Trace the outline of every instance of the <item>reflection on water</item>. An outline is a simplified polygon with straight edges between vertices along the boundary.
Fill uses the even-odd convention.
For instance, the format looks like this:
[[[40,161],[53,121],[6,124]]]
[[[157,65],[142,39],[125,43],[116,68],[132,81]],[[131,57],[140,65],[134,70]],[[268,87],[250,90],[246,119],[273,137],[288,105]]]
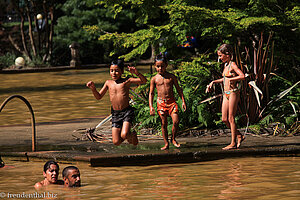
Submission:
[[[57,194],[59,199],[229,199],[299,199],[300,195],[300,157],[267,157],[265,158],[252,158],[228,159],[190,164],[162,165],[135,167],[109,167],[105,168],[101,167],[94,168],[88,167],[86,163],[60,163],[60,171],[65,167],[72,164],[78,166],[81,172],[82,183],[83,187],[76,189],[67,190],[57,185],[48,188],[37,192],[41,193],[45,191]],[[21,193],[31,193],[35,192],[33,185],[38,181],[42,180],[42,167],[45,162],[17,162],[4,157],[6,164],[14,167],[4,169],[0,169],[0,192]]]
[[[79,70],[70,70],[59,72],[26,73],[20,74],[0,74],[0,105],[8,97],[15,94],[22,95],[29,101],[33,108],[37,122],[46,122],[79,118],[93,117],[98,116],[106,116],[110,114],[110,107],[109,96],[107,93],[99,102],[94,98],[90,90],[85,85],[88,81],[93,80],[95,83],[98,90],[100,90],[106,80],[110,79],[109,70],[108,68],[100,68],[102,69]],[[6,125],[30,123],[30,114],[25,104],[17,98],[8,103],[0,114],[0,125]],[[148,70],[149,66],[138,66],[137,68],[143,73],[150,71]]]

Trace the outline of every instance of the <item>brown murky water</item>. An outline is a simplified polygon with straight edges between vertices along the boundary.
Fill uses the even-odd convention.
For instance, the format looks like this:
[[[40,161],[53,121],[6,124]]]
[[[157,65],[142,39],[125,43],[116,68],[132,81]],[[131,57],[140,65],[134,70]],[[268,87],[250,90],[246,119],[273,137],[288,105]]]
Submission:
[[[88,167],[86,163],[60,163],[61,170],[68,165],[75,165],[80,168],[82,181],[82,187],[74,189],[65,189],[61,186],[52,186],[40,191],[36,191],[32,186],[38,181],[42,180],[42,167],[44,163],[40,161],[32,162],[26,162],[14,161],[15,158],[8,158],[4,157],[3,159],[9,167],[0,170],[0,195],[15,194],[33,194],[36,192],[40,195],[44,194],[57,197],[57,199],[209,199],[213,200],[218,199],[245,199],[278,200],[282,199],[295,200],[300,198],[300,157],[277,157],[228,159],[188,164],[164,165],[159,165],[140,167],[110,167],[106,168],[100,167],[94,168]]]
[[[26,73],[20,74],[0,74],[0,105],[8,97],[16,94],[24,96],[30,103],[33,108],[35,114],[36,122],[47,122],[99,116],[106,116],[110,114],[110,105],[108,93],[99,101],[94,98],[90,90],[85,85],[88,81],[93,80],[96,85],[98,90],[100,90],[106,80],[110,79],[109,70],[108,68],[103,68],[99,69],[79,70],[70,70],[59,72]],[[0,114],[0,125],[26,124],[30,123],[31,116],[26,105],[20,100],[16,98],[7,104]],[[138,66],[137,69],[139,69],[142,73],[149,72],[149,66]]]

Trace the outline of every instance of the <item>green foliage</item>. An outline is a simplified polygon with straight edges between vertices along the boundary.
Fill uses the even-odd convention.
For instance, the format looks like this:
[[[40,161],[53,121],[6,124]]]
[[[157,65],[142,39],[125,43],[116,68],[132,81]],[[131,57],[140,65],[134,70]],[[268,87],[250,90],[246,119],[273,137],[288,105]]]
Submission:
[[[249,126],[249,129],[255,134],[259,135],[261,131],[262,126],[259,124],[255,124],[257,125],[253,125]]]
[[[280,78],[279,79],[276,75],[274,78],[273,76],[274,81],[280,79],[281,83],[279,85],[278,83],[277,91],[280,92],[275,95],[270,99],[272,99],[267,106],[266,109],[263,114],[267,116],[263,119],[265,122],[265,118],[270,117],[272,118],[266,122],[269,122],[263,124],[267,124],[271,122],[279,122],[286,125],[287,127],[291,127],[296,121],[299,121],[299,117],[300,107],[299,103],[300,101],[300,95],[299,80],[297,83],[293,84],[291,81]],[[281,89],[285,83],[286,84],[292,89],[290,90],[285,90],[288,88]],[[284,84],[282,83],[284,80]]]
[[[300,101],[299,96],[299,81],[295,83],[280,76],[279,76],[273,72],[274,68],[274,42],[272,42],[272,34],[270,34],[266,43],[262,42],[265,40],[262,33],[260,38],[253,39],[253,51],[246,48],[247,55],[245,60],[243,60],[238,48],[236,48],[237,54],[237,63],[242,70],[249,75],[247,79],[243,81],[243,86],[241,90],[241,103],[240,107],[243,113],[247,113],[248,122],[252,124],[258,123],[262,126],[266,126],[273,122],[278,122],[287,125],[287,127],[291,126],[296,121],[298,121],[299,109],[298,101]],[[259,95],[258,90],[263,93]],[[247,86],[251,83],[251,87]]]
[[[43,59],[39,57],[33,57],[31,61],[27,61],[27,65],[25,66],[32,67],[40,67],[38,68],[44,67],[48,67],[51,65],[48,63],[43,62]]]
[[[211,72],[219,68],[219,65],[215,63],[207,63],[208,56],[203,56],[195,59],[191,62],[183,62],[177,63],[177,69],[172,72],[178,77],[181,88],[183,88],[183,92],[187,106],[185,113],[182,109],[182,101],[176,91],[175,93],[175,97],[179,107],[180,125],[180,130],[184,130],[188,128],[211,128],[216,127],[215,121],[220,120],[219,110],[216,102],[203,104],[199,103],[208,97],[205,93],[206,86],[209,81],[211,76]],[[131,97],[136,104],[132,105],[136,108],[136,118],[137,128],[153,128],[157,130],[161,130],[161,122],[158,115],[150,116],[149,103],[148,98],[149,94],[150,80],[153,75],[149,74],[146,74],[147,79],[147,83],[138,87],[133,91],[131,93]],[[172,126],[172,122],[171,118],[168,118],[168,132],[171,133]],[[156,101],[157,95],[155,92],[154,102],[154,106],[156,109]],[[210,69],[214,68],[214,70]]]
[[[285,1],[277,0],[272,1],[266,0],[236,1],[219,0],[215,1],[192,1],[182,0],[170,1],[146,0],[142,1],[136,0],[123,1],[119,0],[101,0],[98,5],[104,6],[110,9],[116,17],[129,8],[136,11],[135,20],[140,25],[138,30],[129,32],[99,33],[99,41],[113,41],[115,47],[122,47],[130,50],[121,56],[127,60],[135,59],[146,53],[150,47],[154,47],[156,52],[168,52],[175,61],[174,67],[179,68],[173,72],[179,77],[188,105],[188,109],[186,113],[181,112],[181,128],[191,126],[207,127],[214,126],[220,122],[220,106],[218,102],[198,104],[208,97],[204,92],[207,84],[210,80],[220,78],[220,67],[217,63],[208,64],[217,46],[225,42],[235,44],[238,38],[238,46],[242,48],[242,52],[237,52],[238,66],[246,73],[252,74],[252,79],[263,92],[262,107],[266,106],[272,96],[279,93],[268,88],[271,83],[271,76],[274,66],[278,64],[278,72],[291,75],[293,82],[299,78],[295,74],[299,73],[299,41],[295,38],[299,38],[299,2],[292,0]],[[277,119],[277,114],[266,112],[263,116],[259,116],[261,109],[257,104],[253,91],[248,86],[248,82],[244,81],[242,89],[242,99],[240,107],[241,115],[237,116],[241,122],[246,115],[251,117],[251,122],[258,122],[261,118],[267,123]],[[179,46],[186,40],[186,36],[196,36],[202,50],[199,54],[190,56],[187,62],[182,62],[182,55],[178,52]],[[273,39],[274,43],[269,43],[263,46],[264,37],[259,35],[263,32],[272,32],[276,33]],[[285,104],[276,108],[284,107],[296,109],[295,99],[286,99]],[[293,120],[292,116],[287,115],[286,122],[290,123]],[[244,51],[244,46],[249,46],[253,44],[253,49]],[[219,86],[214,95],[221,93]],[[278,56],[278,63],[275,63],[274,56]],[[251,104],[251,114],[247,110]],[[95,33],[96,27],[89,31]],[[110,55],[118,53],[115,49]],[[275,53],[273,44],[277,44]],[[179,98],[177,103],[181,104]],[[291,93],[293,98],[295,94]]]
[[[296,6],[291,10],[285,12],[287,13],[285,13],[290,21],[290,22],[296,26],[298,26],[299,29],[300,27],[300,6]]]
[[[111,59],[109,53],[112,49],[112,42],[98,40],[98,34],[105,32],[128,31],[129,28],[134,30],[135,25],[131,20],[134,14],[132,11],[125,12],[119,15],[117,19],[114,19],[113,13],[109,12],[107,8],[95,6],[95,0],[86,0],[82,1],[78,0],[68,0],[61,8],[64,13],[64,15],[57,20],[57,24],[55,28],[56,35],[55,39],[56,49],[55,48],[57,62],[62,62],[62,64],[68,64],[70,60],[70,51],[68,47],[71,43],[76,42],[80,45],[80,54],[83,65],[84,64],[109,62]],[[62,57],[61,56],[63,53],[65,60],[61,61]],[[90,34],[85,30],[89,30],[91,34]],[[120,52],[125,52],[123,48]]]
[[[180,111],[181,123],[182,128],[184,129],[188,127],[195,127],[200,128],[213,127],[216,125],[213,120],[218,120],[219,116],[216,114],[221,111],[216,110],[217,107],[215,103],[211,104],[208,103],[204,104],[200,104],[201,101],[207,98],[207,94],[205,92],[206,86],[210,79],[211,73],[215,71],[220,66],[217,64],[208,62],[208,56],[202,56],[196,58],[191,62],[182,62],[174,72],[178,77],[180,81],[180,84],[183,89],[184,94],[187,106],[187,111],[185,112]],[[180,98],[178,98],[178,102],[181,107],[182,102]]]
[[[274,30],[280,28],[284,29],[290,25],[295,24],[299,25],[299,17],[296,17],[299,12],[299,4],[291,0],[282,5],[278,6],[278,1],[257,0],[247,1],[214,1],[210,2],[204,1],[192,1],[182,0],[172,1],[146,0],[142,1],[136,0],[123,1],[119,0],[101,0],[98,5],[103,5],[111,9],[116,17],[127,8],[132,9],[136,11],[136,23],[145,24],[144,28],[135,32],[109,33],[100,36],[99,40],[113,40],[115,46],[122,46],[132,51],[122,56],[127,60],[129,60],[145,53],[147,48],[154,44],[157,52],[171,51],[186,40],[186,35],[194,35],[201,36],[202,41],[213,38],[223,43],[227,38],[232,41],[237,36],[242,36],[247,37],[268,30]],[[158,46],[159,43],[163,45]]]
[[[150,115],[149,100],[149,95],[150,81],[153,75],[149,74],[144,74],[147,79],[147,83],[139,86],[130,92],[131,96],[131,99],[134,101],[133,106],[135,109],[135,119],[133,123],[137,125],[136,129],[147,128],[153,128],[159,130],[161,129],[161,125],[160,118],[157,113],[154,117]],[[156,108],[157,107],[156,102],[155,100],[152,105]],[[154,99],[156,99],[158,95],[155,95]],[[128,72],[124,74],[129,76]]]
[[[10,67],[10,66],[14,65],[14,62],[17,56],[9,52],[8,51],[5,55],[1,56],[0,57],[0,70],[4,68]]]

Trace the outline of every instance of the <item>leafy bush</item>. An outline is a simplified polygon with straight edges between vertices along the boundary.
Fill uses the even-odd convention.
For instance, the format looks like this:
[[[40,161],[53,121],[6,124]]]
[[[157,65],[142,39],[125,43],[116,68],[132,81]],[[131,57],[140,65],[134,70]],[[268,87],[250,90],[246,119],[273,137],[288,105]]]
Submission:
[[[211,64],[207,62],[209,56],[201,56],[203,57],[196,58],[191,62],[172,63],[177,65],[177,69],[172,72],[177,76],[184,95],[187,106],[186,112],[183,112],[182,107],[182,101],[174,88],[175,99],[179,107],[180,124],[179,126],[180,130],[184,130],[194,128],[215,128],[217,123],[220,121],[220,107],[218,106],[218,102],[208,103],[200,103],[210,95],[205,93],[206,85],[211,79],[211,73],[217,71],[220,66],[216,63]],[[131,97],[135,103],[134,106],[136,109],[136,118],[137,128],[153,128],[157,130],[161,130],[161,123],[158,114],[154,116],[150,116],[149,104],[148,95],[149,97],[150,79],[156,74],[146,74],[147,80],[148,80],[146,84],[140,86],[131,92]],[[172,126],[172,122],[171,118],[168,118],[168,132],[171,133]],[[154,101],[154,106],[156,109],[156,102],[157,94],[155,94]]]
[[[275,76],[273,78],[276,83],[277,87],[277,93],[272,96],[271,101],[269,101],[267,106],[262,110],[264,118],[260,122],[260,124],[267,125],[273,122],[285,124],[287,129],[292,126],[295,122],[299,121],[299,117],[300,105],[299,106],[300,98],[300,90],[299,86],[300,81],[294,84],[290,81],[282,78],[282,77]],[[288,84],[288,89],[286,86],[283,90],[281,87]],[[281,82],[278,84],[278,80]]]
[[[6,68],[11,66],[14,65],[14,62],[16,58],[16,55],[13,54],[9,52],[7,52],[4,56],[0,56],[0,69]]]
[[[209,68],[213,67],[213,64],[211,67],[207,61],[207,57],[202,57],[196,58],[191,62],[182,62],[178,69],[174,71],[179,78],[180,82],[185,98],[187,106],[187,111],[179,113],[181,117],[181,128],[194,127],[202,128],[205,127],[211,127],[213,124],[213,118],[217,116],[210,115],[212,113],[207,111],[211,109],[209,104],[200,104],[201,101],[206,98],[207,94],[205,94],[206,85],[209,81],[211,72]],[[182,105],[181,99],[177,99],[180,106]]]

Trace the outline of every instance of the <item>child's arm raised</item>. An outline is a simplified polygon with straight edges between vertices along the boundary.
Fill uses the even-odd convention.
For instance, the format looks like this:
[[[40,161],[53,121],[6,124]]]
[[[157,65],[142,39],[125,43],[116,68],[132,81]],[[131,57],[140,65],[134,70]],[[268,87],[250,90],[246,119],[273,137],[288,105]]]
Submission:
[[[148,81],[147,80],[141,73],[139,73],[135,67],[132,67],[128,66],[128,70],[132,73],[136,74],[138,77],[139,78],[131,78],[128,80],[132,83],[139,84],[144,84]]]
[[[186,110],[186,105],[184,97],[183,92],[178,83],[177,77],[174,75],[174,84],[177,91],[179,95],[182,100],[182,107],[185,112]]]
[[[85,85],[91,89],[94,96],[97,100],[99,100],[104,96],[108,89],[108,87],[107,80],[101,90],[98,92],[93,81],[90,81]]]
[[[149,101],[150,115],[155,115],[155,109],[153,107],[154,91],[155,87],[155,77],[153,77],[150,82],[150,86],[149,97]]]

